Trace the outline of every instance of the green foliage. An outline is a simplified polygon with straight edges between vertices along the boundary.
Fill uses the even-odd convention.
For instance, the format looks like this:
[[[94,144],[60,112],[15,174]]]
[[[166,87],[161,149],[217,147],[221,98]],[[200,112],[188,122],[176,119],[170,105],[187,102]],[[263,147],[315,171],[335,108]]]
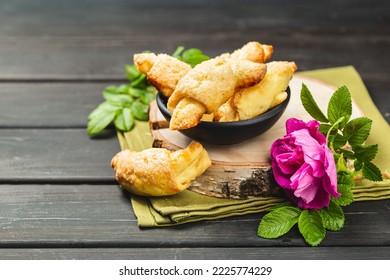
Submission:
[[[312,210],[304,210],[299,217],[298,223],[298,227],[300,232],[304,238],[306,242],[312,246],[318,246],[322,241],[325,237],[326,231],[323,225],[322,218],[318,211]]]
[[[345,85],[336,90],[329,101],[327,109],[327,118],[321,111],[306,85],[302,84],[301,95],[301,102],[308,113],[315,119],[321,122],[319,130],[327,137],[327,144],[334,154],[335,158],[343,157],[346,160],[352,161],[356,171],[360,171],[365,179],[376,181],[381,181],[382,177],[379,168],[372,163],[378,151],[378,145],[366,145],[365,142],[369,136],[372,124],[372,120],[366,117],[360,117],[350,120],[352,113],[352,98],[349,90]]]
[[[260,223],[257,235],[266,238],[278,238],[286,233],[298,222],[298,218],[302,210],[294,206],[285,206],[283,207],[279,207],[264,216]]]
[[[189,64],[193,67],[202,62],[210,59],[210,57],[206,55],[200,50],[196,48],[192,48],[185,50],[184,46],[179,46],[174,53],[173,56],[178,59]]]
[[[302,84],[301,94],[300,95],[302,104],[305,109],[313,118],[322,122],[328,122],[328,120],[315,101],[310,91],[306,85]]]
[[[150,85],[145,75],[138,71],[137,67],[133,63],[132,65],[126,64],[124,70],[126,76],[131,83],[114,86],[116,85],[108,86],[103,89],[102,95],[105,101],[100,104],[89,114],[88,118],[87,133],[90,135],[95,135],[99,133],[112,123],[115,125],[116,129],[124,132],[129,131],[135,126],[135,120],[148,121],[148,107],[150,102],[154,100],[157,92],[155,88]],[[198,49],[190,49],[186,50],[181,46],[175,51],[174,56],[183,61],[190,64],[192,67],[201,62],[211,58],[204,54]]]
[[[259,224],[257,235],[266,238],[277,238],[287,233],[297,223],[299,231],[307,243],[312,246],[318,246],[326,236],[326,230],[337,231],[343,229],[345,218],[342,207],[347,206],[354,201],[352,190],[355,186],[354,177],[359,171],[364,178],[373,181],[382,181],[380,169],[372,163],[378,151],[378,144],[364,144],[370,133],[372,122],[368,117],[362,117],[350,120],[352,113],[352,99],[348,88],[344,86],[335,91],[329,102],[327,110],[327,117],[320,109],[306,85],[302,84],[301,95],[301,102],[308,113],[320,123],[319,131],[326,136],[328,148],[333,152],[336,165],[337,175],[337,190],[340,196],[336,198],[332,197],[329,205],[319,210],[302,210],[296,206],[285,204],[272,208],[270,213],[266,214]],[[350,166],[355,167],[351,170]]]

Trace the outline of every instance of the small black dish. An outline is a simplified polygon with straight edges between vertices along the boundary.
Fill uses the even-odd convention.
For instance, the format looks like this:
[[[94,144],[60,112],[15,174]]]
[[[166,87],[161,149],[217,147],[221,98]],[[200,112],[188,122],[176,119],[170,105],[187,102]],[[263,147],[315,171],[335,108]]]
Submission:
[[[195,127],[183,130],[179,130],[179,132],[192,139],[201,142],[212,144],[224,145],[240,143],[241,142],[257,136],[263,133],[269,129],[279,120],[286,108],[290,100],[291,93],[289,86],[286,90],[287,94],[287,98],[280,104],[266,112],[254,118],[246,120],[229,122],[210,122],[202,121]],[[156,98],[158,108],[166,119],[166,120],[170,121],[171,115],[167,108],[167,98],[159,92]]]

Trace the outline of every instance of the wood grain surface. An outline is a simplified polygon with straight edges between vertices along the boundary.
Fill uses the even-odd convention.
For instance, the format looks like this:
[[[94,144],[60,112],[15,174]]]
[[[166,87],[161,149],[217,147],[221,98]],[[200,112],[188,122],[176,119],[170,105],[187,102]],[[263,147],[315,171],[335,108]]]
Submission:
[[[346,224],[341,232],[328,232],[326,238],[319,248],[309,248],[300,236],[297,227],[281,239],[267,240],[256,237],[257,226],[262,214],[241,216],[168,228],[139,229],[127,193],[118,188],[109,161],[120,148],[113,129],[109,128],[103,136],[92,139],[86,135],[87,114],[102,101],[101,91],[106,85],[127,83],[124,73],[124,65],[132,62],[132,55],[143,50],[172,53],[178,45],[200,48],[211,56],[236,49],[248,41],[255,40],[275,46],[274,60],[295,60],[300,71],[352,65],[357,69],[368,89],[373,100],[386,120],[390,122],[390,71],[389,65],[390,32],[390,2],[384,0],[296,1],[223,0],[219,1],[197,0],[184,1],[86,0],[80,1],[16,0],[1,2],[0,21],[0,259],[200,259],[389,259],[390,229],[389,201],[357,202],[345,208]]]

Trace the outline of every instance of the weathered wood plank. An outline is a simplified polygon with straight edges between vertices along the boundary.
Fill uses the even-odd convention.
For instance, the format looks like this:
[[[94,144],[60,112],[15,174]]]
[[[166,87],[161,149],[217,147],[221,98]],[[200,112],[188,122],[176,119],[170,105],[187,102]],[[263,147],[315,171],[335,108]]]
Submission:
[[[46,128],[51,127],[62,128],[85,128],[87,124],[87,116],[103,99],[101,92],[107,86],[112,84],[116,85],[119,83],[103,82],[96,82],[92,83],[0,83],[0,128],[17,128],[40,127]]]
[[[72,259],[81,260],[263,260],[357,260],[369,260],[388,259],[390,252],[390,247],[366,247],[363,249],[360,247],[325,247],[313,248],[291,247],[286,248],[274,247],[268,248],[169,248],[76,248],[62,249],[50,248],[28,249],[0,249],[0,260],[68,260]]]
[[[34,182],[39,183],[65,181],[76,182],[115,182],[114,173],[110,165],[111,158],[120,150],[114,128],[109,131],[112,134],[103,139],[91,139],[87,134],[86,129],[0,129],[0,182]]]
[[[47,185],[0,185],[0,248],[94,248],[111,247],[130,248],[217,247],[307,247],[296,228],[285,236],[275,240],[266,240],[256,236],[258,224],[262,214],[256,214],[234,217],[213,221],[201,222],[172,227],[143,229],[138,228],[136,219],[130,204],[128,194],[115,185]],[[388,246],[390,241],[390,226],[390,201],[373,201],[371,202],[356,202],[345,209],[346,221],[344,229],[339,232],[328,232],[326,238],[320,246]]]
[[[294,29],[299,27],[316,28],[335,28],[341,31],[348,31],[348,27],[381,28],[384,21],[383,16],[388,14],[389,3],[385,1],[354,1],[353,5],[348,1],[327,2],[323,1],[316,3],[309,0],[300,1],[293,4],[289,1],[275,1],[269,0],[260,2],[253,0],[243,0],[239,2],[231,0],[223,0],[214,3],[206,0],[176,1],[163,2],[150,0],[144,1],[131,1],[123,0],[107,1],[103,0],[91,1],[68,1],[64,3],[56,3],[50,0],[30,1],[15,0],[3,3],[0,15],[1,30],[0,36],[12,35],[21,36],[93,36],[100,35],[131,36],[144,33],[158,34],[162,33],[194,33],[224,30],[238,30],[245,31],[260,27],[264,28],[283,27]]]

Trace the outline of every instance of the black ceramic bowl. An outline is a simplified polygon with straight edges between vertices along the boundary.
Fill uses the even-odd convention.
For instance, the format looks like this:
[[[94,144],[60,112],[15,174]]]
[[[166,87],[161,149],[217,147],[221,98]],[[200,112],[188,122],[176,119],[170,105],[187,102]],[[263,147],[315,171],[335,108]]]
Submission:
[[[266,112],[254,118],[246,120],[229,122],[201,122],[195,127],[183,130],[179,130],[181,133],[192,139],[202,142],[221,145],[222,144],[236,144],[262,134],[273,126],[281,116],[285,110],[289,102],[291,94],[289,86],[286,91],[287,93],[287,98],[282,103]],[[160,93],[158,93],[156,99],[158,107],[165,118],[170,122],[171,115],[167,108],[167,98]]]

